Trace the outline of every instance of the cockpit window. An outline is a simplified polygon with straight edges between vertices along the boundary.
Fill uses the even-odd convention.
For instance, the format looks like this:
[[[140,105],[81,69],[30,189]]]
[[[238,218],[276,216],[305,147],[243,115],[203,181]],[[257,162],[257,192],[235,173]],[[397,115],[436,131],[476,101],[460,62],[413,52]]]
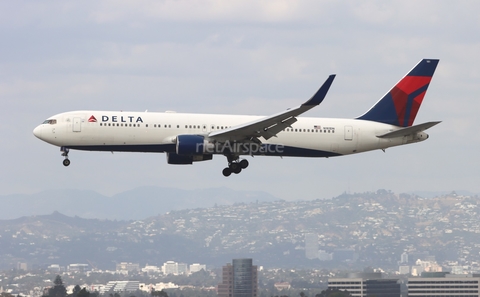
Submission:
[[[49,124],[53,125],[57,123],[57,120],[55,119],[49,119],[47,120],[46,120],[42,123],[45,124]]]

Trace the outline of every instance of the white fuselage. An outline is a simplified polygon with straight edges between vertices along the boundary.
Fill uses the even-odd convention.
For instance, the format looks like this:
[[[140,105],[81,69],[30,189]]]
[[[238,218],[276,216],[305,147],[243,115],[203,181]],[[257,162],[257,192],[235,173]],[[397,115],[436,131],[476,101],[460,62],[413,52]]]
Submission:
[[[168,112],[163,113],[149,112],[76,111],[58,114],[51,117],[42,124],[35,128],[34,133],[37,137],[53,145],[72,149],[100,151],[171,152],[175,152],[175,144],[178,135],[200,135],[208,139],[209,133],[233,127],[260,119],[263,116],[202,114],[191,114]],[[286,148],[281,152],[273,153],[265,152],[257,153],[263,155],[269,155],[315,157],[326,157],[351,154],[390,147],[424,140],[428,137],[423,131],[416,135],[391,138],[380,138],[376,136],[400,129],[399,127],[371,121],[352,119],[318,118],[298,117],[298,121],[268,140],[260,138],[263,144],[281,145]]]

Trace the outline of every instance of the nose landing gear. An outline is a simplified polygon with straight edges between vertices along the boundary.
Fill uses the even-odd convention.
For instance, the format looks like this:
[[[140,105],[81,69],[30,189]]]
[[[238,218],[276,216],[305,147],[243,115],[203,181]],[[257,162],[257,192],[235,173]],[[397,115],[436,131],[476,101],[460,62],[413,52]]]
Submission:
[[[62,153],[61,155],[65,157],[65,159],[63,161],[63,165],[65,166],[69,166],[70,164],[70,160],[68,158],[69,149],[64,147],[60,147],[62,148],[60,149]]]
[[[249,164],[248,160],[245,159],[239,160],[238,156],[236,159],[235,159],[227,157],[229,162],[228,163],[228,167],[224,168],[222,172],[222,174],[226,177],[230,176],[232,173],[239,174],[242,170],[243,169],[247,168]]]

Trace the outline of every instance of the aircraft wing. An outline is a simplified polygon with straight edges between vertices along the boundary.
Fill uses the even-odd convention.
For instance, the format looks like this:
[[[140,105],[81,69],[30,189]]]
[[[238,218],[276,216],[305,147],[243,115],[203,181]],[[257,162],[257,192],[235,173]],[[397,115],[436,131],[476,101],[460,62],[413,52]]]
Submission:
[[[318,105],[323,101],[336,75],[330,75],[320,88],[308,101],[297,107],[288,109],[285,111],[250,122],[219,131],[211,132],[208,138],[222,142],[227,141],[240,141],[251,140],[257,142],[259,137],[262,137],[268,140],[270,138],[274,136],[297,121],[296,117]]]
[[[411,135],[413,135],[417,133],[422,132],[440,123],[440,121],[436,121],[438,122],[428,122],[421,124],[393,131],[394,132],[389,132],[385,134],[376,136],[379,138],[393,138],[406,136]]]

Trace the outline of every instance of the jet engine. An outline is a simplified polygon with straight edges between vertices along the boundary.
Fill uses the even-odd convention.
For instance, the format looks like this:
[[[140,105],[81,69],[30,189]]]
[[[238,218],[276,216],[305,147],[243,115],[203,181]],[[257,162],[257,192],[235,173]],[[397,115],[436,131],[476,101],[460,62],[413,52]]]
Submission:
[[[179,155],[191,156],[194,155],[201,155],[207,153],[213,153],[213,144],[206,141],[204,136],[196,135],[178,135],[176,139],[176,153]]]

